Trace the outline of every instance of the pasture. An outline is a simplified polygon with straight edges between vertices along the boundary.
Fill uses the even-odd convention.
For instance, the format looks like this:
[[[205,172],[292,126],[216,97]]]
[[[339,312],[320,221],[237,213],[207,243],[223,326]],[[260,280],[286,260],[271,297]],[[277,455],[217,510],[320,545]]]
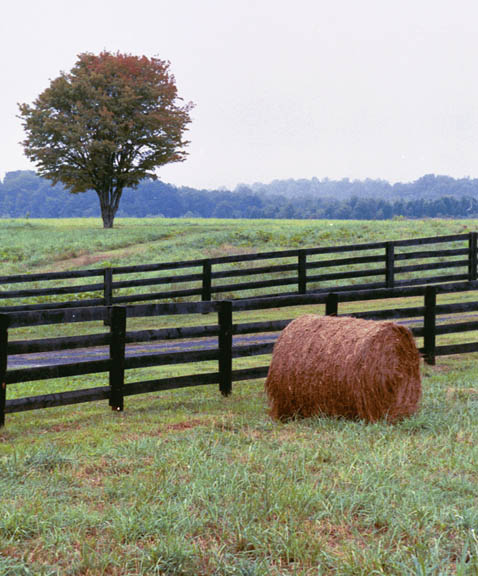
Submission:
[[[113,265],[123,265],[207,257],[256,251],[380,241],[412,237],[464,233],[478,230],[477,220],[392,220],[385,221],[283,220],[148,219],[119,219],[115,221],[115,229],[102,231],[99,219],[31,219],[0,220],[0,258],[2,275],[9,274],[61,270],[73,268]]]
[[[224,399],[215,386],[156,393],[129,399],[125,413],[114,413],[102,402],[16,414],[8,418],[8,426],[0,431],[0,574],[134,575],[138,574],[205,575],[435,575],[478,574],[478,493],[477,484],[478,396],[471,389],[476,388],[476,354],[439,358],[435,367],[422,366],[423,396],[420,412],[394,426],[318,417],[279,425],[268,417],[262,380],[234,384],[232,395]],[[461,233],[478,230],[477,221],[412,221],[364,222],[314,221],[124,220],[113,230],[102,231],[99,222],[84,220],[0,221],[0,256],[3,274],[64,270],[85,267],[146,263],[247,252]],[[141,377],[181,375],[187,368],[139,369]],[[60,382],[29,384],[32,393],[56,390]],[[71,387],[92,385],[91,376],[72,377]],[[238,358],[235,368],[254,367],[255,358]],[[252,320],[275,318],[274,311],[255,311]],[[44,329],[35,330],[35,338],[44,334]],[[456,336],[449,335],[445,341],[456,342]]]

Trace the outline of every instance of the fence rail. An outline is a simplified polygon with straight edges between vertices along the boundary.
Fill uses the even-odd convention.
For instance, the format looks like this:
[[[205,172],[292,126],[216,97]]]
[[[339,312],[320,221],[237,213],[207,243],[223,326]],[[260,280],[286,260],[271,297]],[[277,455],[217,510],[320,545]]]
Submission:
[[[233,382],[264,377],[268,369],[267,365],[238,370],[233,370],[233,359],[271,354],[274,341],[273,334],[284,328],[292,319],[282,319],[248,322],[235,322],[235,315],[240,312],[307,306],[325,306],[325,314],[340,315],[342,304],[360,303],[360,311],[346,313],[352,316],[371,319],[423,319],[422,325],[414,325],[411,329],[415,337],[424,339],[420,350],[428,364],[434,364],[436,356],[478,352],[478,342],[436,345],[436,335],[463,333],[478,330],[478,322],[466,315],[478,311],[478,301],[458,302],[436,305],[437,294],[459,294],[478,290],[478,281],[432,286],[386,288],[371,290],[290,295],[229,301],[142,304],[133,306],[119,306],[14,312],[0,315],[0,425],[4,425],[6,414],[41,408],[102,400],[108,400],[113,410],[123,411],[125,397],[149,392],[210,384],[217,384],[222,395],[230,394]],[[91,374],[108,373],[109,385],[105,386],[18,398],[7,399],[7,389],[26,382]],[[34,367],[8,369],[8,358],[17,354],[71,350],[98,346],[107,346],[107,358]],[[102,321],[109,317],[109,329],[103,333],[27,340],[9,340],[9,331],[19,328],[95,322]],[[217,362],[218,371],[127,383],[124,376],[130,369],[211,361]],[[151,353],[147,350],[138,355],[128,355],[127,344],[172,340],[194,341],[206,337],[217,337],[217,345],[211,349]],[[144,330],[130,329],[130,322],[136,318],[205,314],[215,314],[215,322],[204,325]],[[233,342],[233,335],[263,335],[268,333],[273,336],[266,342],[256,342],[238,345]],[[423,304],[397,308],[392,305],[397,298],[412,298],[423,297]],[[364,310],[364,303],[378,301],[389,303],[386,309]],[[454,315],[450,322],[446,322],[448,315]],[[437,318],[446,320],[437,325]]]
[[[465,234],[357,244],[299,249],[226,256],[206,259],[59,272],[32,274],[20,274],[0,277],[0,312],[105,306],[143,302],[185,299],[208,301],[214,298],[225,299],[255,296],[270,297],[272,288],[277,288],[287,294],[326,293],[332,290],[341,291],[373,289],[477,280],[477,232]],[[68,279],[69,285],[49,286],[44,283]],[[92,277],[93,283],[73,283]],[[26,288],[10,287],[18,284],[28,284]],[[152,276],[143,277],[149,273],[159,273]]]

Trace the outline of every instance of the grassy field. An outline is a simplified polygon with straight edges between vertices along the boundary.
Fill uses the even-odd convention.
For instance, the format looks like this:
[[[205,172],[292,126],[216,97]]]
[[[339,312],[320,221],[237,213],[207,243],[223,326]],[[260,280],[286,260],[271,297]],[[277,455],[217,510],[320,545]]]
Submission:
[[[278,575],[478,575],[478,396],[469,390],[476,388],[476,354],[460,357],[439,358],[435,367],[423,367],[423,399],[418,414],[396,425],[372,424],[320,417],[278,425],[269,418],[262,381],[235,384],[232,397],[222,398],[214,386],[127,398],[125,413],[112,413],[104,402],[11,415],[0,435],[0,575]],[[159,220],[119,220],[116,229],[104,232],[96,220],[0,220],[0,254],[2,274],[160,261],[253,251],[458,233],[478,229],[476,221],[392,221],[384,222]],[[104,384],[103,378],[82,377],[63,381],[18,385],[18,395]],[[135,378],[175,375],[192,368],[142,370]],[[258,359],[238,359],[234,368],[252,366]],[[216,368],[206,363],[200,367],[206,371]]]
[[[34,220],[6,220],[0,220],[0,258],[2,274],[46,271],[109,265],[122,265],[198,258],[255,251],[356,243],[448,234],[460,234],[478,229],[478,222],[471,220],[434,220],[412,221],[408,220],[382,221],[234,220],[168,219],[117,219],[113,230],[103,230],[99,220],[90,219]]]

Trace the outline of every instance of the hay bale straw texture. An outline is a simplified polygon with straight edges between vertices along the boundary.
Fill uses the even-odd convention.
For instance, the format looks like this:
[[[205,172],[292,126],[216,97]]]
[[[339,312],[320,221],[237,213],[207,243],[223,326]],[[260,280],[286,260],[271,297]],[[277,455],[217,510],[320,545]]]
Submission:
[[[281,333],[274,347],[273,355],[265,386],[272,417],[281,420],[296,416],[307,417],[319,414],[357,418],[373,421],[383,419],[394,421],[410,415],[416,411],[421,395],[421,385],[419,365],[420,359],[412,334],[407,328],[391,322],[379,322],[343,317],[306,315],[291,322]]]

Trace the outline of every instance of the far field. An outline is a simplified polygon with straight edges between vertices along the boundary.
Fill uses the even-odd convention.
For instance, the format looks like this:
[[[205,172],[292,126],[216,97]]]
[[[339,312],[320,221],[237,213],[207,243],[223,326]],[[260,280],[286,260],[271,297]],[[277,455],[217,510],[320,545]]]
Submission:
[[[297,220],[241,220],[144,218],[146,219],[117,219],[113,230],[103,230],[99,219],[84,219],[36,220],[32,219],[0,220],[0,264],[1,274],[54,270],[85,267],[167,261],[267,250],[367,242],[413,237],[464,233],[478,229],[478,220],[399,220],[377,221]]]
[[[269,419],[262,381],[234,384],[232,397],[222,398],[214,386],[127,398],[124,413],[112,413],[104,402],[7,415],[7,425],[0,432],[0,575],[238,575],[242,576],[397,575],[431,576],[478,575],[478,411],[477,354],[465,356],[439,358],[435,367],[423,367],[423,400],[418,414],[395,425],[371,424],[321,417],[279,424]],[[118,219],[114,230],[102,230],[99,220],[0,220],[0,275],[18,273],[189,259],[256,251],[375,241],[478,231],[478,221],[427,220],[423,221],[306,221]],[[105,384],[103,375],[93,382],[91,377],[16,385],[9,397]],[[166,368],[140,371],[143,379],[183,373]],[[237,359],[237,368],[252,365],[253,359]],[[469,333],[464,339],[475,340],[478,334]]]

